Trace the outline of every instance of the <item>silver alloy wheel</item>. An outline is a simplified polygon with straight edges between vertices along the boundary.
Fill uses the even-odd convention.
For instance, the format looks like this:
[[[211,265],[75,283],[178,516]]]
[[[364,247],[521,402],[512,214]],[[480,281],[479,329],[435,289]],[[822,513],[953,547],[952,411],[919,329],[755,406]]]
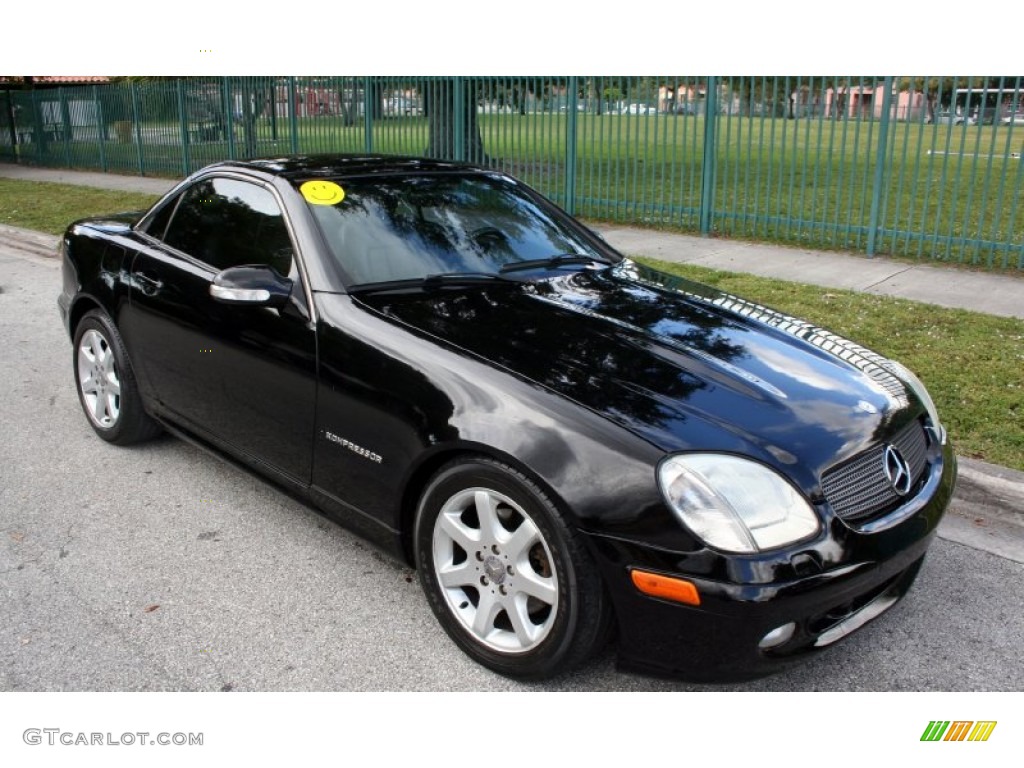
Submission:
[[[475,639],[490,649],[506,653],[525,653],[537,647],[546,637],[555,623],[558,605],[558,584],[549,547],[538,527],[521,506],[508,497],[492,489],[476,487],[463,490],[446,501],[434,525],[432,547],[434,572],[441,591],[451,611]]]
[[[107,340],[97,330],[89,329],[81,338],[77,353],[78,379],[83,402],[90,418],[99,428],[110,429],[116,425],[120,414],[121,386],[114,354]]]

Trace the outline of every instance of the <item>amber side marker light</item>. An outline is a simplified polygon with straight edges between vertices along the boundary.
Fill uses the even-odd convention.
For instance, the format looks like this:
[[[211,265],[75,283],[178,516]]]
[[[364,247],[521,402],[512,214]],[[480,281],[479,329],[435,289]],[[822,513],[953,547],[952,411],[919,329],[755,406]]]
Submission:
[[[685,580],[634,569],[631,573],[632,582],[640,592],[655,597],[692,605],[700,605],[700,597],[694,584]]]

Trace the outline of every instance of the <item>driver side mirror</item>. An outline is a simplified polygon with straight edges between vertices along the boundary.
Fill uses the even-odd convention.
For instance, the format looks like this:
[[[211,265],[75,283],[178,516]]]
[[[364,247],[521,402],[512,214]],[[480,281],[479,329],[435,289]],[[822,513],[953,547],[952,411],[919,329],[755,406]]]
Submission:
[[[249,265],[228,268],[218,273],[209,288],[209,293],[215,300],[227,304],[240,304],[280,308],[286,304],[292,293],[293,283],[290,279],[283,277],[270,267],[259,265]]]

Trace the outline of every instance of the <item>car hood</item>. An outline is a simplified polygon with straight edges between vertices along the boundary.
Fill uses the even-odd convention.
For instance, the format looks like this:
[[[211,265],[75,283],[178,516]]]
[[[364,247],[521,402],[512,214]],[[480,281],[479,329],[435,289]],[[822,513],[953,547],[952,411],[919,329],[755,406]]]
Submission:
[[[518,285],[376,295],[360,298],[388,317],[476,355],[558,393],[614,421],[665,451],[710,450],[750,454],[794,474],[796,466],[816,477],[824,468],[855,454],[905,425],[922,407],[907,387],[884,367],[885,358],[818,327],[702,285],[661,273],[628,260],[612,268],[578,270],[552,279]]]

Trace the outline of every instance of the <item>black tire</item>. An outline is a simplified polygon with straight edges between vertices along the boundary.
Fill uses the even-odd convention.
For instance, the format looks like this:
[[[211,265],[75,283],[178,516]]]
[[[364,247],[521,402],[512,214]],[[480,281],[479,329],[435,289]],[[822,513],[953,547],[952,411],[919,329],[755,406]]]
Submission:
[[[461,459],[444,467],[433,478],[420,500],[415,529],[416,558],[420,579],[432,609],[449,636],[473,659],[501,675],[522,679],[541,679],[566,672],[584,662],[607,641],[611,624],[611,607],[597,569],[576,533],[569,528],[549,498],[534,482],[506,464],[480,457]]]
[[[104,440],[117,445],[126,445],[149,439],[160,433],[161,428],[144,410],[133,370],[122,340],[116,328],[104,312],[93,310],[83,316],[75,331],[72,361],[77,392],[85,415],[96,433]]]

